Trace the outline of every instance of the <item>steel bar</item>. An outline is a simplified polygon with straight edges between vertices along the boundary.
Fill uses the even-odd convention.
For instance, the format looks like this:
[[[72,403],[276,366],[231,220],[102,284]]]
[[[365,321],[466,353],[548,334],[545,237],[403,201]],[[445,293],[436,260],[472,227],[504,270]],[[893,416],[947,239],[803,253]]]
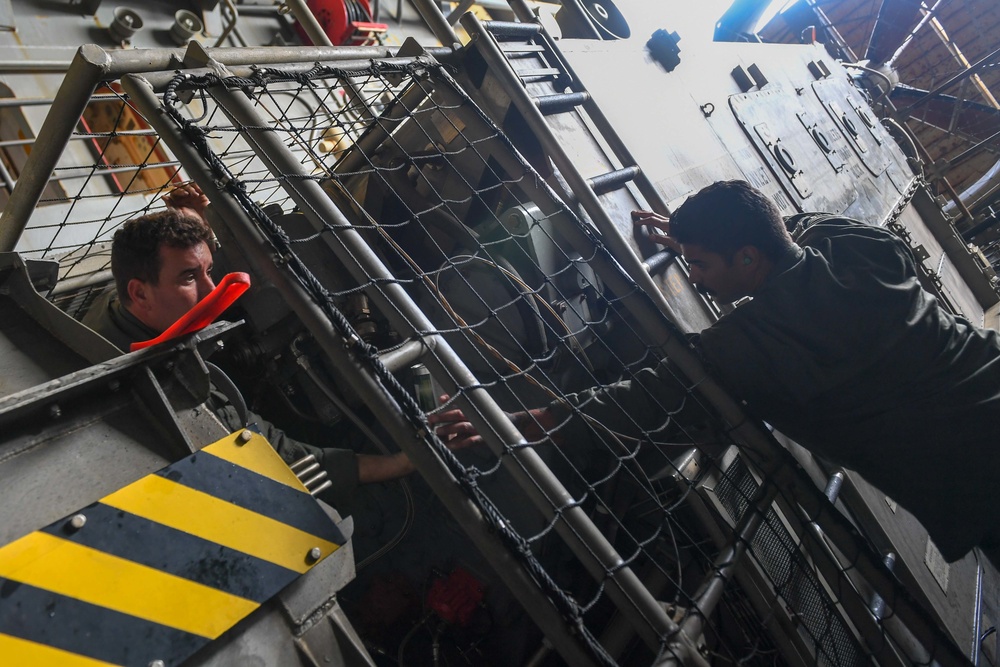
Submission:
[[[332,42],[315,17],[312,11],[308,6],[305,0],[285,0],[284,3],[288,8],[308,37],[315,45],[333,46]]]
[[[593,659],[574,634],[570,632],[560,614],[542,593],[522,565],[516,560],[465,493],[447,467],[405,419],[399,406],[354,355],[321,309],[286,271],[276,265],[273,249],[248,218],[246,213],[206,170],[202,159],[176,126],[159,113],[160,102],[148,84],[138,77],[128,76],[122,78],[122,85],[192,175],[237,238],[237,242],[254,273],[265,276],[277,288],[315,338],[332,366],[341,370],[352,391],[363,400],[373,412],[381,416],[381,424],[399,445],[514,595],[519,599],[532,619],[546,635],[569,665],[594,665]]]
[[[525,22],[532,22],[537,20],[537,18],[532,10],[524,0],[508,0],[507,3],[513,12],[518,21]]]
[[[571,495],[527,443],[507,415],[482,388],[465,392],[465,397],[474,409],[469,417],[513,477],[547,519],[554,520],[556,529],[591,575],[606,585],[608,595],[632,621],[647,644],[656,649],[663,637],[674,632],[676,627]],[[268,127],[244,95],[221,87],[213,87],[213,93],[223,112],[239,125],[247,128],[245,135],[259,157],[273,173],[292,176],[283,180],[282,185],[318,232],[336,230],[323,236],[343,264],[361,285],[375,279],[381,287],[370,295],[398,330],[415,334],[436,329],[411,298],[317,182],[309,179],[298,160],[273,132],[260,129]],[[425,364],[437,370],[437,379],[456,383],[444,388],[452,392],[462,387],[475,387],[479,383],[451,348],[442,342]],[[554,508],[560,508],[557,518]]]
[[[936,35],[948,51],[961,66],[966,69],[970,67],[970,63],[959,47],[949,37],[943,26],[936,17],[930,17],[930,23]],[[972,74],[968,78],[987,102],[995,109],[1000,109],[1000,105],[978,74]],[[921,7],[920,11],[926,16],[930,15],[929,12]]]
[[[461,41],[457,34],[444,16],[438,4],[432,0],[410,0],[430,30],[443,46],[450,47],[461,47]]]
[[[695,609],[689,609],[685,618],[680,624],[681,631],[694,639],[704,632],[704,620],[712,613],[720,600],[725,587],[731,578],[741,558],[745,555],[748,545],[761,526],[777,494],[777,487],[766,484],[760,487],[735,528],[726,547],[722,549],[716,558],[713,568],[692,598]]]
[[[436,336],[425,336],[408,342],[397,348],[379,355],[380,362],[391,372],[396,372],[417,363],[421,358],[430,353],[435,349],[440,339]]]
[[[1000,53],[1000,48],[997,48],[967,68],[949,78],[906,107],[896,112],[902,116],[908,116],[912,110],[921,105],[955,83],[975,74],[985,65],[990,64]]]
[[[10,251],[14,249],[44,189],[48,184],[50,175],[76,127],[77,123],[107,66],[108,57],[104,50],[92,45],[84,45],[78,52],[55,98],[55,104],[61,113],[48,113],[38,134],[38,139],[19,176],[19,186],[13,189],[9,200],[0,215],[0,251]]]
[[[980,151],[988,147],[998,139],[1000,139],[1000,130],[969,148],[964,151],[954,158],[948,160],[948,167],[952,168],[965,161]]]
[[[599,196],[619,189],[629,182],[634,181],[641,171],[637,166],[633,165],[628,167],[592,177],[586,181],[589,187]]]
[[[2,180],[4,187],[8,193],[12,192],[15,186],[15,182],[12,176],[3,161],[0,161],[0,180]]]
[[[929,10],[923,10],[923,16],[914,28],[910,32],[890,58],[884,63],[891,69],[894,64],[910,44],[914,38],[927,23],[927,22],[937,14],[938,9],[944,0],[937,0]]]
[[[446,18],[446,22],[451,26],[454,26],[455,24],[462,15],[471,8],[475,1],[476,0],[460,0],[458,5],[452,10]]]
[[[18,61],[8,60],[0,60],[0,73],[5,74],[54,74],[65,73],[72,65],[72,59],[68,59],[64,61],[56,60],[22,60]]]
[[[49,293],[49,298],[96,285],[110,284],[113,280],[113,276],[109,268],[87,274],[60,279]]]
[[[548,115],[567,112],[572,110],[585,102],[589,99],[589,95],[584,92],[568,93],[547,95],[534,98],[536,105],[543,115]]]

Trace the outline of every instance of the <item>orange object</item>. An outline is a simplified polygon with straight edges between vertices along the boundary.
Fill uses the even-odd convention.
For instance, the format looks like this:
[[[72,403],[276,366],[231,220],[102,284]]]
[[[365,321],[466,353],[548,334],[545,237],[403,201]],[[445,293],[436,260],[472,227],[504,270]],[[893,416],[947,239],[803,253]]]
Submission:
[[[226,275],[208,295],[157,337],[146,341],[132,343],[130,348],[132,352],[165,342],[201,330],[213,321],[245,292],[250,287],[250,277],[248,273],[236,272]]]

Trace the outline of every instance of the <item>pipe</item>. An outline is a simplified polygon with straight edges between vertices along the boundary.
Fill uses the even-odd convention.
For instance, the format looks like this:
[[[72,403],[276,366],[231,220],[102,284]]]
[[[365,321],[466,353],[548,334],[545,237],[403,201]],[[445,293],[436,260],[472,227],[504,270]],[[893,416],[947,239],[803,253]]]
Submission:
[[[440,339],[435,335],[409,341],[397,348],[379,355],[380,362],[392,373],[407,368],[416,363],[422,358],[436,349]]]
[[[718,555],[715,560],[713,570],[692,597],[695,609],[689,609],[685,618],[680,625],[682,631],[692,638],[700,636],[704,629],[704,619],[712,613],[720,600],[726,585],[731,578],[739,561],[745,554],[749,544],[761,526],[768,511],[778,492],[777,487],[770,485],[763,485],[757,490],[756,495],[736,526],[728,544]]]
[[[461,48],[461,40],[442,12],[439,5],[432,0],[410,0],[430,30],[443,46]]]
[[[314,45],[318,45],[331,47],[333,44],[329,37],[320,25],[305,0],[285,0],[284,3],[288,8]]]
[[[159,112],[160,102],[146,81],[134,76],[124,76],[122,86],[175,154],[187,168],[229,226],[255,275],[262,275],[277,288],[318,342],[332,367],[352,371],[343,373],[344,379],[373,412],[381,416],[381,424],[399,445],[511,591],[569,664],[578,665],[595,665],[591,655],[567,628],[565,622],[522,565],[516,560],[462,489],[445,464],[403,418],[401,409],[385,390],[354,357],[347,342],[334,330],[327,316],[286,272],[276,265],[270,244],[261,235],[245,212],[205,169],[202,158],[174,124]]]

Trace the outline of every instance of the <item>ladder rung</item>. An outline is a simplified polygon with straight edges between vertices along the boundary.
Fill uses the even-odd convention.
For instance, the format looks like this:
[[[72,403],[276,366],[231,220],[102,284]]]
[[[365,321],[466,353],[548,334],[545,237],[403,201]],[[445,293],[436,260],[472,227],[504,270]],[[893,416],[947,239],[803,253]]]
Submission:
[[[527,70],[517,73],[522,82],[528,82],[555,78],[562,75],[562,71],[556,68],[538,68],[540,69]]]
[[[488,21],[483,23],[485,30],[491,34],[499,41],[517,39],[528,39],[539,34],[542,30],[541,25],[534,23],[526,23],[499,21]]]
[[[572,93],[566,93],[541,96],[534,98],[534,103],[543,115],[550,115],[570,111],[578,106],[582,105],[590,99],[589,93],[585,92],[574,92]]]
[[[539,53],[547,51],[544,46],[531,44],[500,44],[500,50],[506,55],[526,53]]]
[[[596,194],[601,195],[619,188],[625,184],[635,179],[640,173],[640,168],[634,165],[596,176],[587,181]]]

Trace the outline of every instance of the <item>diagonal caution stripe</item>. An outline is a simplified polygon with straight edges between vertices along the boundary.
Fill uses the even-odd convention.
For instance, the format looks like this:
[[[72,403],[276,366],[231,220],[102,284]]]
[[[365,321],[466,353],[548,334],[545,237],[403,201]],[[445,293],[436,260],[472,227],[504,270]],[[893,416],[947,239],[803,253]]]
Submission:
[[[299,573],[307,572],[317,559],[310,556],[311,550],[318,549],[319,558],[324,558],[338,548],[336,544],[293,527],[219,499],[213,496],[153,474],[142,479],[102,499],[102,503],[276,564]]]
[[[41,532],[35,532],[0,549],[0,576],[76,599],[208,638],[216,637],[258,607],[257,603]]]
[[[113,664],[78,655],[59,649],[25,640],[0,633],[0,655],[4,660],[4,665],[37,667],[48,666],[71,667],[117,667]]]
[[[288,487],[304,493],[308,493],[306,488],[263,436],[246,429],[244,432],[250,434],[250,439],[245,442],[240,437],[243,432],[239,432],[205,447],[201,450],[234,464],[256,472]]]

